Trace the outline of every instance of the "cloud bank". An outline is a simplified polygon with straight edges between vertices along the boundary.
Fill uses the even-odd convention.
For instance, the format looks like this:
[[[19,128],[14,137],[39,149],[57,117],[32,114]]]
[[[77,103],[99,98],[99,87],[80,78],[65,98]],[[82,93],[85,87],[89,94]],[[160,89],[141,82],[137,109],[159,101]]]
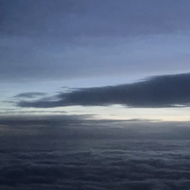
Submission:
[[[106,106],[110,105],[119,104],[131,107],[145,108],[174,107],[180,107],[189,106],[190,100],[190,73],[185,74],[171,75],[158,76],[146,79],[146,80],[129,84],[120,85],[116,86],[110,86],[91,88],[83,88],[74,90],[70,92],[65,93],[61,93],[54,97],[54,100],[40,99],[36,101],[20,101],[17,105],[21,107],[27,107],[46,108],[55,107],[74,106],[78,105],[83,106]]]

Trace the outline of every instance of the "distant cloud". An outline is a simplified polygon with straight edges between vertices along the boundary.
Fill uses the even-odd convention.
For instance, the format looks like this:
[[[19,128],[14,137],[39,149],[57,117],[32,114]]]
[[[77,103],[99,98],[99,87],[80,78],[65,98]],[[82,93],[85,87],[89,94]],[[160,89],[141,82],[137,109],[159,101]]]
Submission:
[[[110,105],[117,104],[125,105],[131,107],[140,107],[144,108],[161,107],[182,107],[190,105],[190,73],[185,74],[168,75],[152,77],[142,81],[134,83],[115,86],[111,86],[91,88],[84,88],[78,89],[64,93],[60,93],[60,94],[54,97],[54,100],[41,99],[36,101],[20,101],[17,105],[21,107],[34,107],[38,108],[59,107],[80,105],[83,106],[106,106]]]
[[[71,115],[67,115],[63,112],[59,112],[58,113],[62,113],[59,115],[54,115],[54,113],[57,113],[57,112],[50,112],[47,114],[48,112],[42,112],[41,114],[31,115],[31,113],[40,113],[38,112],[24,112],[27,114],[23,116],[23,112],[19,112],[18,111],[18,115],[15,115],[13,114],[9,116],[5,116],[1,115],[0,118],[0,126],[7,126],[6,130],[7,129],[9,125],[10,126],[14,128],[14,126],[23,126],[25,127],[33,125],[44,125],[49,126],[49,125],[53,126],[58,125],[63,125],[63,127],[66,123],[67,125],[74,124],[78,124],[85,120],[92,119],[93,117],[93,115],[92,114],[84,115],[86,114]]]

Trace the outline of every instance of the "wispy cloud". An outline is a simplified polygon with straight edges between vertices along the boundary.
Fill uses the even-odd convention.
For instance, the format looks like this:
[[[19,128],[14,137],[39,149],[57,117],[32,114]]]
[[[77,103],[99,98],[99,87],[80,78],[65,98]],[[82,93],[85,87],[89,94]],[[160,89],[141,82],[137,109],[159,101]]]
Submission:
[[[20,101],[17,105],[21,107],[36,107],[40,108],[59,107],[80,105],[83,106],[106,106],[110,105],[117,104],[125,105],[131,107],[165,107],[182,107],[190,105],[190,74],[167,75],[152,77],[139,82],[134,83],[115,86],[110,86],[91,88],[83,88],[74,90],[70,92],[65,93],[61,93],[54,97],[55,100],[48,100],[40,99],[36,101]]]
[[[39,92],[24,92],[26,93],[21,93],[13,97],[18,98],[26,98],[30,99],[35,98],[40,96],[44,96],[48,94],[47,93]]]

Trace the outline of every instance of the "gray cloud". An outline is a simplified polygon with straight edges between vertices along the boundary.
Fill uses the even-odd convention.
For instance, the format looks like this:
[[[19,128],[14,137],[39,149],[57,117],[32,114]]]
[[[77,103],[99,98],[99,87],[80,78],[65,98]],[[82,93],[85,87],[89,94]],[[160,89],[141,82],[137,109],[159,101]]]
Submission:
[[[57,96],[56,96],[54,101],[41,99],[36,101],[20,101],[17,105],[21,107],[35,107],[42,108],[79,105],[84,106],[105,106],[115,104],[119,104],[126,105],[132,107],[178,107],[189,106],[190,100],[190,73],[186,74],[170,75],[159,76],[147,79],[143,81],[130,84],[114,86],[109,86],[103,87],[78,89],[67,93],[61,93]]]

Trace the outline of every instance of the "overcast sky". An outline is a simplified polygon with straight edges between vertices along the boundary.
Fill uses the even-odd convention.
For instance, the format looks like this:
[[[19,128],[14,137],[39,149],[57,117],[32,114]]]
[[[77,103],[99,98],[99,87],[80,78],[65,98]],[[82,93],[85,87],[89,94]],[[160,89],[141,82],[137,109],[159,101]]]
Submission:
[[[190,98],[190,68],[189,64],[190,56],[190,27],[189,23],[190,13],[190,0],[184,0],[103,0],[0,0],[0,61],[1,115],[21,114],[25,113],[30,114],[38,113],[45,114],[93,114],[95,118],[134,119],[188,120]]]

